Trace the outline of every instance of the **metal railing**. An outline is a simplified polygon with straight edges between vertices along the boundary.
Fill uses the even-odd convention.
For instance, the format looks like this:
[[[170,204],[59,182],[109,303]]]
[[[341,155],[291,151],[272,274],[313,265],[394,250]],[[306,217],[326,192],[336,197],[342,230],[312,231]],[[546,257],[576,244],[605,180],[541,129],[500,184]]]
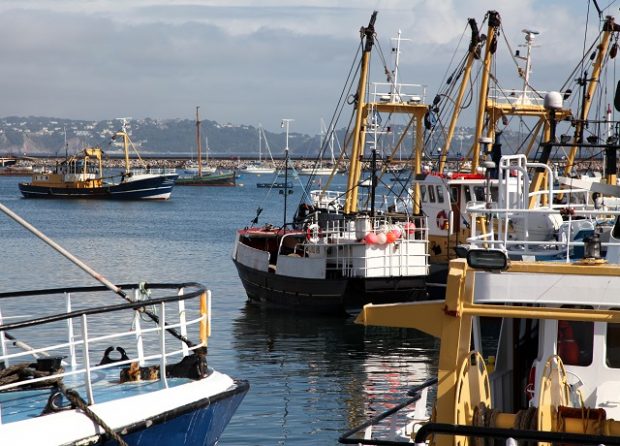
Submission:
[[[20,292],[0,293],[0,301],[3,311],[0,315],[0,370],[32,358],[56,358],[61,361],[64,368],[52,375],[0,385],[0,392],[17,389],[53,379],[76,376],[85,387],[90,405],[94,403],[93,382],[93,372],[138,362],[140,366],[155,362],[159,365],[159,378],[162,386],[167,387],[166,367],[172,357],[181,358],[198,349],[206,347],[210,328],[210,292],[198,283],[176,284],[143,284],[119,285],[122,289],[134,291],[130,302],[103,305],[100,297],[116,298],[105,286],[61,288]],[[109,342],[130,341],[133,347],[126,350],[135,356],[95,365],[94,356],[102,353]],[[186,300],[198,299],[197,317],[188,320]],[[154,310],[158,313],[152,327],[142,327],[144,314]],[[174,347],[166,335],[172,331],[176,340],[180,340],[180,347]],[[152,292],[161,292],[174,289],[175,295],[150,296]],[[200,340],[196,345],[186,338],[190,332]],[[8,314],[25,311],[31,313],[27,316]],[[171,311],[170,306],[177,305],[177,311]],[[48,343],[44,346],[36,346],[44,340]],[[49,313],[50,308],[60,312]]]

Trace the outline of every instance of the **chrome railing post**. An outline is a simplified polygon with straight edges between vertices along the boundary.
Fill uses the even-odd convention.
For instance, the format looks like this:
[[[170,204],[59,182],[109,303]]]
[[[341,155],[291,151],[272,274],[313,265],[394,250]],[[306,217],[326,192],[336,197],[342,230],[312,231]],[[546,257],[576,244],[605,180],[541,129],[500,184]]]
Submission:
[[[5,368],[10,366],[9,359],[7,356],[6,340],[5,336],[4,331],[0,331],[0,343],[2,351],[2,354],[5,359],[4,360],[4,364]],[[0,324],[4,323],[3,322],[2,314],[0,311]]]
[[[67,319],[68,340],[69,344],[70,360],[70,365],[72,369],[75,369],[77,365],[76,353],[75,348],[75,339],[73,322],[73,318]],[[65,293],[66,312],[69,313],[72,311],[71,297],[71,293]]]
[[[160,321],[159,325],[160,335],[160,377],[164,387],[168,389],[168,384],[166,374],[166,353],[165,334],[166,332],[165,327],[166,323],[165,304],[163,301],[160,305]]]
[[[94,404],[94,398],[92,386],[92,381],[90,360],[89,353],[89,343],[87,321],[87,316],[82,314],[82,333],[84,353],[84,361],[86,384],[86,388],[89,404]]]
[[[179,313],[180,331],[183,338],[187,338],[186,312],[185,305],[185,300],[181,298],[178,302]],[[189,356],[189,348],[185,342],[181,341],[181,345],[183,354],[183,356]],[[177,295],[182,297],[184,293],[184,288],[179,288]]]

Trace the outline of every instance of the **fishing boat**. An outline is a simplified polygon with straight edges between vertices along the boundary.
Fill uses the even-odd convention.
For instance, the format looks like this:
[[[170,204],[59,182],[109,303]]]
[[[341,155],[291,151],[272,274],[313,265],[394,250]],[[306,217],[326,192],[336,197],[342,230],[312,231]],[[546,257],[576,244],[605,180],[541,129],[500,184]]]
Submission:
[[[445,298],[435,301],[365,306],[357,321],[366,325],[415,328],[440,340],[438,375],[412,389],[406,401],[343,435],[339,442],[346,444],[469,444],[497,440],[512,444],[518,441],[532,441],[544,444],[620,444],[620,407],[616,402],[615,392],[620,386],[620,352],[617,347],[620,330],[620,313],[617,299],[620,289],[620,203],[611,196],[608,203],[572,201],[572,195],[584,192],[556,188],[550,165],[528,161],[523,154],[501,157],[497,167],[499,182],[497,202],[467,205],[472,233],[458,254],[462,257],[450,262]],[[575,144],[555,137],[555,111],[562,109],[562,94],[553,91],[545,98],[545,107],[550,108],[551,132],[543,150],[571,147]],[[583,141],[576,146],[583,151],[592,146],[610,155],[620,149],[618,123],[612,122],[609,137],[601,141]],[[608,179],[616,178],[618,167],[615,162],[605,165]],[[531,191],[531,184],[541,173],[545,179],[541,190]],[[519,186],[516,193],[509,193],[508,177],[515,177]],[[620,34],[620,26],[607,20],[606,30]],[[595,120],[575,124],[584,128],[603,125]],[[602,184],[607,192],[619,192],[616,184]],[[379,426],[396,422],[391,434]],[[429,393],[437,396],[432,402],[427,401]]]
[[[557,443],[618,444],[620,409],[615,402],[615,389],[620,386],[620,358],[617,347],[620,319],[617,302],[620,285],[620,209],[576,209],[568,223],[584,221],[585,216],[613,221],[606,241],[594,230],[587,237],[558,240],[565,258],[539,257],[530,252],[517,259],[509,247],[541,245],[540,241],[530,240],[526,232],[518,239],[495,242],[493,237],[474,236],[465,257],[451,261],[445,299],[428,302],[365,306],[357,321],[367,325],[415,328],[440,339],[439,368],[437,376],[413,389],[403,403],[342,436],[341,444],[409,444],[466,444],[493,438]],[[471,208],[472,215],[489,220],[488,228],[507,226],[512,219],[555,215],[553,210],[522,208]],[[426,412],[429,387],[437,397],[431,404],[433,416]],[[391,424],[395,419],[398,426],[387,436],[382,424]],[[489,340],[489,326],[500,330],[493,330]]]
[[[0,440],[2,444],[61,445],[158,445],[215,446],[249,388],[247,381],[234,379],[212,368],[207,361],[207,343],[211,328],[211,293],[202,284],[194,283],[114,284],[1,204],[2,211],[21,224],[100,282],[100,286],[70,286],[24,291],[0,291]]]
[[[408,93],[407,87],[423,89],[420,85],[392,83],[373,84],[371,100],[366,101],[369,60],[375,37],[376,12],[372,15],[369,25],[362,30],[362,68],[355,96],[356,125],[352,132],[353,140],[347,192],[323,190],[306,193],[310,200],[300,204],[291,222],[287,219],[286,204],[288,193],[284,193],[284,219],[281,225],[257,225],[261,209],[257,213],[252,226],[237,231],[232,257],[250,302],[284,309],[342,315],[356,312],[367,302],[392,302],[426,298],[425,282],[428,272],[426,217],[397,211],[401,203],[379,198],[375,201],[377,186],[375,174],[366,195],[362,190],[361,168],[368,132],[377,137],[377,113],[402,114],[416,117],[416,153],[420,156],[422,150],[423,118],[428,109],[419,94]],[[282,120],[286,130],[285,166],[288,167],[288,133],[290,120]],[[373,166],[377,165],[376,144],[371,155]],[[391,92],[387,100],[380,100]]]
[[[202,152],[200,128],[201,124],[199,113],[199,105],[196,108],[196,137],[197,159],[195,170],[191,170],[188,175],[179,176],[176,181],[176,184],[182,186],[213,186],[234,187],[236,184],[236,175],[234,171],[220,171],[216,168],[210,167],[202,162]],[[208,142],[206,151],[208,154]]]
[[[176,181],[176,185],[183,186],[213,186],[232,187],[236,186],[236,175],[234,171],[216,171],[213,173],[191,176],[180,176]]]
[[[115,133],[113,139],[121,138],[124,152],[124,169],[118,173],[106,173],[103,166],[104,151],[99,147],[84,148],[78,155],[68,156],[61,162],[56,164],[53,169],[49,169],[32,173],[31,182],[19,182],[19,190],[25,198],[100,199],[127,200],[150,199],[164,200],[169,198],[178,175],[174,169],[132,168],[129,157],[129,147],[132,146],[127,130],[127,122],[123,118],[121,130]],[[142,163],[146,165],[143,160],[139,158]]]
[[[433,102],[429,124],[432,132],[441,134],[443,142],[436,159],[419,175],[411,175],[412,192],[424,213],[429,216],[429,235],[431,272],[428,280],[429,290],[434,297],[442,297],[445,289],[449,260],[458,257],[458,249],[472,233],[467,208],[472,201],[484,207],[496,202],[499,188],[497,174],[502,152],[522,154],[538,166],[532,168],[538,171],[530,177],[528,207],[544,205],[545,194],[538,192],[547,187],[546,182],[558,177],[556,163],[564,152],[575,153],[575,143],[583,138],[589,111],[598,86],[605,83],[602,76],[608,52],[613,57],[614,20],[609,17],[605,19],[600,33],[590,48],[597,48],[594,53],[586,51],[576,67],[587,67],[588,75],[576,80],[572,74],[562,86],[561,94],[563,105],[552,110],[544,105],[547,92],[534,88],[531,72],[533,50],[538,32],[530,29],[523,29],[524,43],[518,46],[524,49],[513,54],[522,87],[515,89],[505,89],[506,81],[501,82],[491,74],[491,68],[500,55],[500,35],[503,28],[500,14],[496,11],[488,11],[485,17],[487,28],[486,34],[481,34],[475,19],[468,19],[471,36],[465,57],[457,62],[457,67]],[[462,140],[456,163],[449,167],[448,158],[464,98],[474,95],[471,87],[474,67],[479,68],[479,88],[475,131],[471,137],[471,146],[465,158],[461,156]],[[568,178],[559,178],[574,194],[587,198],[589,187],[580,186],[574,178]],[[607,123],[598,121],[598,128],[587,127],[588,138],[605,140],[610,118]],[[504,184],[510,195],[517,196],[520,188],[515,175],[508,175]],[[533,129],[528,135],[507,141],[504,135],[509,135],[516,125]],[[549,140],[551,132],[564,127],[556,132],[565,143],[564,147],[555,146],[553,150],[542,142]],[[569,171],[574,163],[570,159],[565,164]],[[562,222],[562,216],[558,213],[555,220]],[[600,150],[595,144],[587,150]],[[575,91],[582,91],[581,101]],[[562,194],[556,194],[557,199],[561,200]]]

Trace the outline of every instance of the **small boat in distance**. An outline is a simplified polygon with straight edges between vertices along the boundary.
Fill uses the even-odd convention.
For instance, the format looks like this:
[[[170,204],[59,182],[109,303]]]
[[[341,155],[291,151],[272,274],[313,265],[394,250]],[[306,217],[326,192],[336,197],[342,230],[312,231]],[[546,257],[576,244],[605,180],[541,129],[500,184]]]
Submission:
[[[200,175],[185,177],[179,177],[176,181],[176,185],[181,186],[215,186],[232,187],[236,186],[236,175],[234,171],[221,172],[217,172]]]
[[[289,189],[293,187],[293,186],[292,182],[286,182],[288,183],[280,182],[271,182],[273,183],[266,182],[256,183],[257,188],[278,188],[282,189],[285,188]]]
[[[219,172],[217,169],[210,167],[202,162],[201,138],[200,133],[199,105],[196,108],[196,136],[197,160],[194,174],[186,176],[181,176],[176,180],[176,184],[182,186],[236,186],[236,175],[234,171]],[[208,142],[206,149],[208,154]]]
[[[270,158],[271,156],[271,152],[265,135],[264,130],[260,123],[258,126],[258,149],[259,153],[257,162],[254,162],[246,166],[245,171],[246,173],[255,174],[271,174],[277,172],[273,162],[273,158],[271,158],[271,166],[262,160],[262,141],[265,140],[265,145],[268,151]]]
[[[178,175],[174,169],[154,169],[150,168],[136,169],[131,168],[129,157],[129,147],[131,143],[126,128],[126,120],[123,119],[122,129],[114,135],[113,139],[120,137],[123,143],[125,164],[124,171],[107,176],[104,171],[103,162],[103,152],[100,147],[90,147],[73,156],[68,156],[51,170],[45,170],[41,172],[33,172],[31,182],[19,182],[19,190],[25,198],[61,198],[66,199],[77,198],[127,200],[148,199],[157,199],[164,200],[169,198]]]

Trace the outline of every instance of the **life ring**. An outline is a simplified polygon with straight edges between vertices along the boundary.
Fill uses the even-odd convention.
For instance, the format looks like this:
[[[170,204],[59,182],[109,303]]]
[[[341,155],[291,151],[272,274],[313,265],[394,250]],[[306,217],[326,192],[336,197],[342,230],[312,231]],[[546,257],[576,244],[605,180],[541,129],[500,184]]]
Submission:
[[[318,243],[319,240],[321,236],[321,230],[318,224],[314,223],[308,226],[306,232],[306,240],[312,243]]]
[[[437,215],[436,220],[438,228],[442,230],[448,230],[449,228],[449,220],[447,215],[445,211],[441,210]]]

